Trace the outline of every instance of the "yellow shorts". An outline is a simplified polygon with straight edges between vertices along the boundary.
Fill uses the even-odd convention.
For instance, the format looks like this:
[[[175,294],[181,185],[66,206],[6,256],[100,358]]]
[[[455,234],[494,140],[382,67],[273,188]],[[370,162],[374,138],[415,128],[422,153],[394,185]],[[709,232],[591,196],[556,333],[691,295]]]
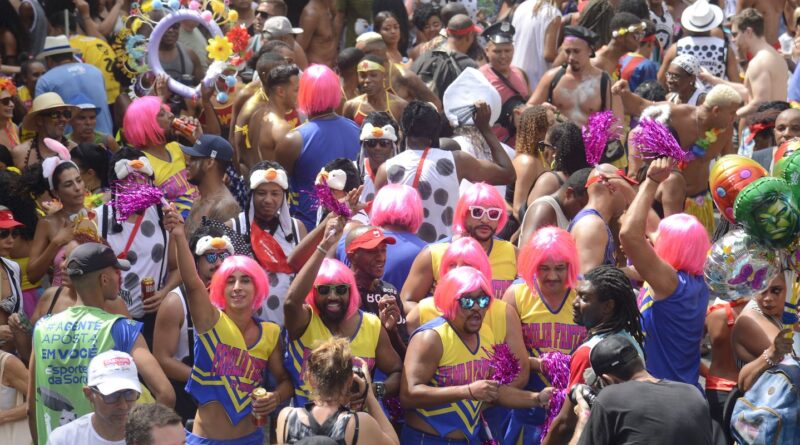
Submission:
[[[715,230],[714,207],[711,194],[709,190],[690,197],[687,197],[685,201],[684,212],[690,215],[695,216],[707,230],[711,238]]]

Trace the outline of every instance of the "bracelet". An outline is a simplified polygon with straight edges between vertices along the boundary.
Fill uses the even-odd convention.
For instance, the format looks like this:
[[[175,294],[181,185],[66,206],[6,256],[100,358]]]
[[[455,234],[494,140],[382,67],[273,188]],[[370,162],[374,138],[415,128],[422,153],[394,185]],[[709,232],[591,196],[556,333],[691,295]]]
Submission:
[[[657,181],[650,176],[648,175],[647,174],[646,178],[651,180],[652,181],[657,184],[661,184],[662,181]]]
[[[773,367],[777,365],[777,363],[771,360],[767,352],[768,351],[766,348],[762,354],[762,356],[767,363],[770,367]]]
[[[326,250],[319,245],[317,245],[316,248],[316,250],[320,252],[324,255],[327,255],[327,250]]]
[[[471,391],[471,387],[469,386],[472,384],[469,384],[467,385],[468,389],[469,395],[472,400],[476,399],[475,398]]]

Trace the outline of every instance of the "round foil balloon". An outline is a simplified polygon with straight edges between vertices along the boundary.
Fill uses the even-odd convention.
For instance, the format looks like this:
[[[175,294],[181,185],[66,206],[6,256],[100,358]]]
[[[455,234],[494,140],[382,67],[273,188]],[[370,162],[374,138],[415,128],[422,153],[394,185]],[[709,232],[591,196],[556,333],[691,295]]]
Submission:
[[[776,149],[773,155],[773,175],[777,177],[781,177],[786,164],[787,158],[800,149],[800,138],[794,138],[783,143]]]
[[[782,159],[782,173],[781,177],[788,183],[794,195],[796,202],[800,199],[800,151],[792,153],[789,157]]]
[[[734,213],[736,221],[742,225],[747,233],[757,241],[771,248],[785,248],[797,237],[797,233],[800,222],[800,213],[795,203],[791,189],[788,183],[782,179],[771,177],[765,177],[757,180],[745,187],[736,198],[734,206]]]
[[[712,168],[709,177],[709,186],[713,200],[718,210],[729,221],[735,224],[734,211],[734,202],[741,190],[754,181],[767,175],[766,170],[757,162],[747,157],[736,155],[726,155],[719,159]]]
[[[761,292],[767,288],[770,282],[781,270],[780,259],[774,249],[768,248],[756,242],[740,228],[728,233],[712,245],[707,257],[704,268],[705,280],[713,296],[728,300],[733,300],[751,296]]]

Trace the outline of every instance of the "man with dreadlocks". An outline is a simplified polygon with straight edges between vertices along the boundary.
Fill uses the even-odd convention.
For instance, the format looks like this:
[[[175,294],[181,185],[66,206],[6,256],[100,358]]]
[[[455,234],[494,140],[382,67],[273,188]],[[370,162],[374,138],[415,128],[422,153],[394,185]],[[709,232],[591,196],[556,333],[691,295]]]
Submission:
[[[572,302],[574,323],[586,327],[587,339],[574,351],[570,364],[569,391],[574,384],[584,383],[584,371],[590,367],[590,355],[592,348],[604,338],[610,335],[620,335],[628,338],[635,347],[640,357],[644,360],[642,345],[644,340],[639,321],[640,314],[636,304],[635,295],[629,279],[620,269],[606,265],[601,265],[590,270],[576,286],[576,297]],[[542,444],[558,444],[567,443],[572,435],[577,421],[572,402],[567,396],[560,412],[551,425],[549,432]]]

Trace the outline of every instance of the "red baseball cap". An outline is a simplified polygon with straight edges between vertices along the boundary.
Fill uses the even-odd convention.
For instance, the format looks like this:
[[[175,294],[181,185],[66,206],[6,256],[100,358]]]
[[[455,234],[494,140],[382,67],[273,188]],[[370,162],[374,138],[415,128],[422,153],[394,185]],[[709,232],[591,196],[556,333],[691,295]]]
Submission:
[[[386,236],[382,230],[378,228],[374,228],[364,233],[352,240],[346,249],[346,253],[350,254],[359,249],[365,249],[369,250],[378,247],[381,243],[394,244],[396,243],[396,239],[390,236]]]
[[[0,229],[8,229],[17,227],[25,225],[15,220],[12,212],[6,207],[0,206]]]

